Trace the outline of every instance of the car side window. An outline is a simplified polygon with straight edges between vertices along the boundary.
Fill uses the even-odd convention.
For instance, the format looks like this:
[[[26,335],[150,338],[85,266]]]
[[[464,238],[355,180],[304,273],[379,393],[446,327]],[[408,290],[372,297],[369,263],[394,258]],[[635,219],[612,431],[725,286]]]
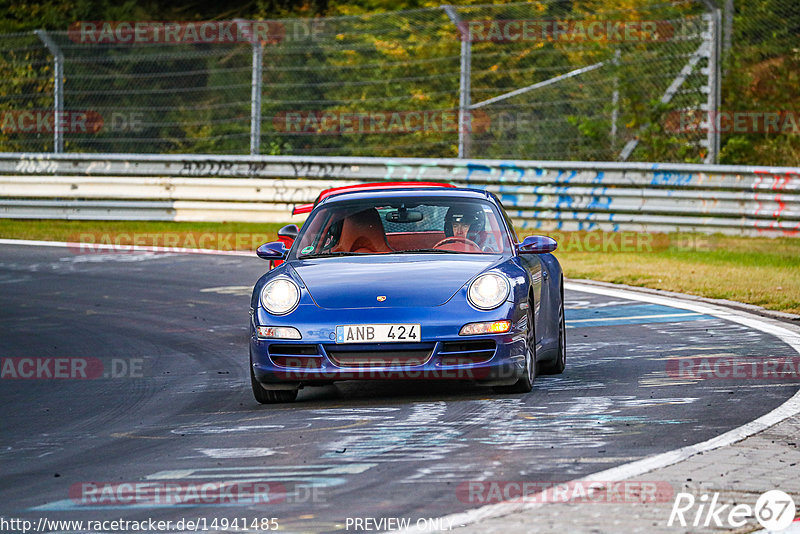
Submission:
[[[343,223],[343,219],[339,219],[329,225],[323,239],[320,251],[328,251],[338,244],[340,239]]]

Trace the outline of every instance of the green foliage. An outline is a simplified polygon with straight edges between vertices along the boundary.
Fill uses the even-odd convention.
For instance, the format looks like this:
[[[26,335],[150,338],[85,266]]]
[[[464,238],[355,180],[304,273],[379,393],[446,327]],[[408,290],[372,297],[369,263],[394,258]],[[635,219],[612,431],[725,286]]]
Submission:
[[[797,103],[800,93],[800,3],[789,0],[749,0],[735,2],[734,30],[732,38],[733,46],[724,63],[725,76],[722,87],[722,110],[730,112],[797,112]],[[735,133],[722,135],[720,162],[731,164],[800,165],[800,132],[779,134],[771,133]]]
[[[435,0],[253,0],[220,4],[215,0],[196,0],[180,4],[155,0],[48,0],[2,4],[0,24],[0,34],[0,100],[3,109],[52,109],[53,61],[31,30],[66,31],[74,21],[281,19],[288,27],[326,18],[322,39],[294,38],[266,45],[263,66],[261,153],[443,157],[457,155],[457,132],[426,132],[394,134],[285,132],[278,123],[287,111],[325,112],[438,110],[457,111],[460,39],[443,11],[388,12],[440,6]],[[669,131],[670,112],[699,108],[702,63],[667,106],[658,101],[696,45],[677,41],[664,48],[661,43],[589,43],[573,47],[553,40],[533,43],[472,42],[472,103],[560,75],[574,67],[604,62],[604,68],[480,109],[491,128],[477,130],[471,135],[473,156],[503,158],[615,160],[626,141],[639,139],[632,160],[697,162],[705,158],[704,134]],[[107,59],[97,61],[98,47],[78,46],[61,36],[70,60],[65,67],[68,109],[98,109],[109,123],[114,109],[143,111],[143,128],[134,135],[124,132],[105,136],[67,135],[66,148],[71,151],[248,153],[250,124],[250,46],[173,45],[144,47],[114,46],[102,50]],[[794,111],[800,90],[800,2],[792,0],[735,0],[733,47],[725,58],[721,109],[728,111]],[[472,20],[590,18],[685,21],[692,29],[703,28],[701,3],[646,0],[549,0],[520,4],[499,0],[487,8],[485,0],[459,1],[460,13]],[[800,160],[799,134],[723,134],[720,162],[740,164],[797,165]],[[52,151],[52,138],[47,135],[23,135],[0,131],[0,151]]]

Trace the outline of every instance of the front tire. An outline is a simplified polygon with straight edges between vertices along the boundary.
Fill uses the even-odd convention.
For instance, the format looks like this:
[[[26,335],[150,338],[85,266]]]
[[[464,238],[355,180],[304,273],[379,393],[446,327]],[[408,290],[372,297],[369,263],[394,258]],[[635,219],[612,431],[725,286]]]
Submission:
[[[540,365],[540,373],[549,375],[560,374],[565,370],[566,360],[566,343],[565,320],[564,306],[563,285],[562,281],[561,290],[561,300],[559,306],[559,326],[558,351],[556,360],[548,362],[542,362]]]
[[[535,346],[535,329],[532,317],[532,299],[527,316],[528,318],[528,335],[525,362],[525,371],[523,376],[515,383],[509,386],[498,386],[493,389],[499,393],[527,393],[532,390],[534,381],[537,373],[537,368]]]
[[[288,390],[266,390],[255,377],[251,361],[250,370],[251,387],[255,400],[261,404],[289,403],[295,400],[298,394],[298,389]]]

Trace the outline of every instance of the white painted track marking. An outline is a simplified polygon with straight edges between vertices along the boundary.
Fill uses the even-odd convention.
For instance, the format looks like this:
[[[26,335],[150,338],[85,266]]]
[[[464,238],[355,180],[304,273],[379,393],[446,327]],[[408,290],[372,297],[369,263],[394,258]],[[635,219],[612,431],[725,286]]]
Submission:
[[[592,481],[604,486],[614,482],[636,477],[657,469],[675,464],[697,454],[727,446],[766,429],[800,412],[800,390],[794,396],[775,409],[751,422],[703,442],[632,462],[578,479],[582,481]],[[762,318],[749,313],[709,304],[686,301],[677,298],[646,294],[628,290],[585,285],[572,281],[565,284],[564,289],[656,304],[688,310],[734,322],[779,338],[800,354],[800,334],[779,325],[776,321]],[[503,502],[445,516],[439,519],[461,526],[477,523],[481,521],[539,508],[545,499],[532,495],[529,502]],[[413,527],[396,532],[407,533],[419,533],[428,531]]]
[[[751,422],[703,442],[632,462],[585,477],[579,480],[611,483],[642,475],[651,471],[677,463],[701,452],[705,452],[729,445],[766,429],[800,412],[800,390],[794,396],[775,409]],[[688,310],[734,322],[779,338],[800,354],[800,334],[779,325],[777,321],[765,319],[749,313],[709,304],[682,300],[677,298],[646,294],[628,290],[585,285],[572,281],[565,284],[565,289],[661,305]],[[458,526],[477,523],[482,520],[499,517],[540,507],[542,503],[532,502],[528,503],[498,503],[460,513],[451,514],[440,519]],[[0,239],[0,244],[62,247],[75,246],[75,243],[22,240]],[[227,255],[252,255],[250,252],[184,249],[188,253]],[[430,532],[422,529],[412,528],[398,532]],[[165,247],[141,247],[145,252]],[[176,248],[162,251],[177,252]],[[531,495],[531,500],[535,501],[536,497]]]

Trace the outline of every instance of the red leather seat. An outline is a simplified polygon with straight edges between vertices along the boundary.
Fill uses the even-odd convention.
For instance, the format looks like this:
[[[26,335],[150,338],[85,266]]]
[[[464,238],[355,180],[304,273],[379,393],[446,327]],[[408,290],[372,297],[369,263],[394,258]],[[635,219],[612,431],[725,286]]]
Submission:
[[[375,208],[369,208],[360,212],[348,216],[344,219],[339,242],[332,250],[332,252],[378,253],[387,253],[393,251],[387,244],[384,229],[379,214]]]

